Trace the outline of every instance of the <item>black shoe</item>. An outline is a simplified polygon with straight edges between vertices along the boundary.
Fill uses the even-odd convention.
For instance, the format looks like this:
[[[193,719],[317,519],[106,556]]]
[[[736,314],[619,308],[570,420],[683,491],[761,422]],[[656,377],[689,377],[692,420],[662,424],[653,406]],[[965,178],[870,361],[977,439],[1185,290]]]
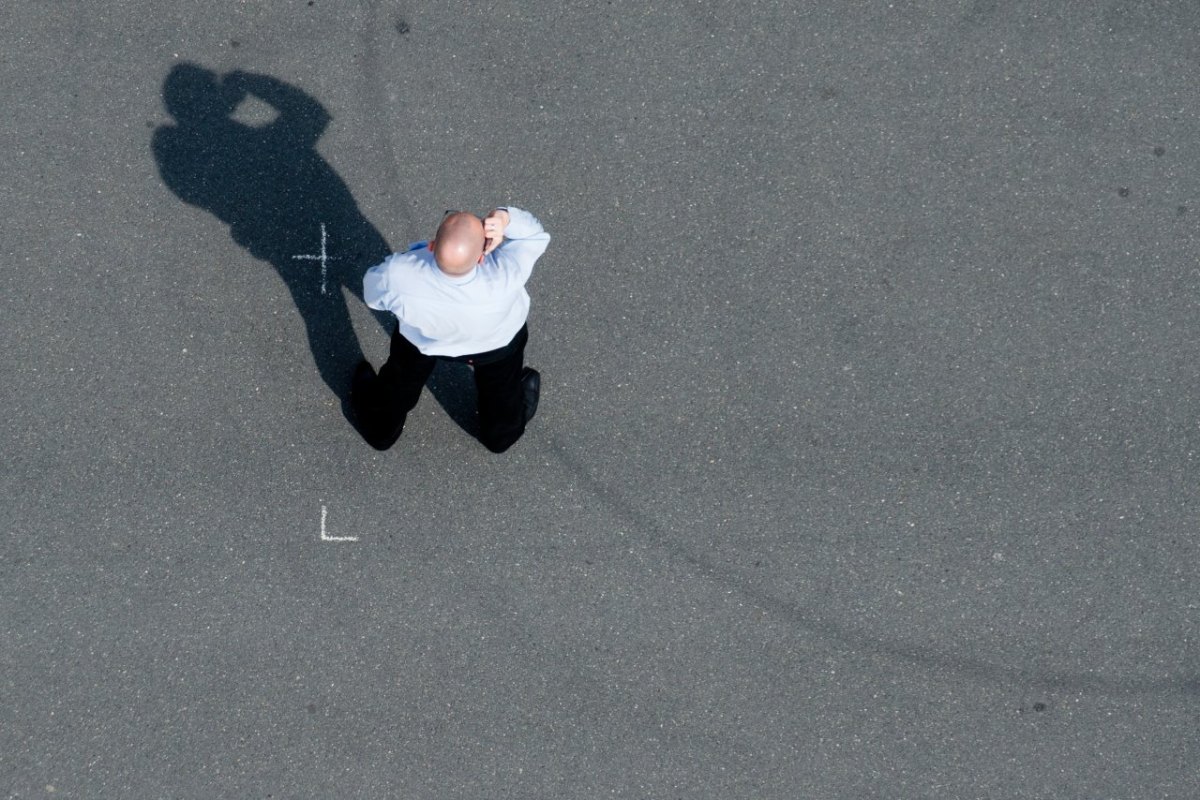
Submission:
[[[368,361],[362,360],[356,366],[352,381],[349,405],[353,424],[365,441],[373,448],[381,451],[389,449],[398,440],[403,428],[403,418],[399,427],[391,430],[380,430],[386,424],[380,411],[376,394],[377,373]]]
[[[524,420],[527,425],[534,416],[538,406],[540,390],[540,373],[533,368],[525,367],[521,375],[521,381],[523,388],[524,410]]]

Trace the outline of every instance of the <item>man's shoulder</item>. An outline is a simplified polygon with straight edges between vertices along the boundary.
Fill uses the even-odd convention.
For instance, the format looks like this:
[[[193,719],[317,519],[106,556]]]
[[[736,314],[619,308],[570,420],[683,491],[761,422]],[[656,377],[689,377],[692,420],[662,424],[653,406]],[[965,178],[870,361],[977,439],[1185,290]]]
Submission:
[[[391,274],[401,275],[425,270],[432,263],[432,256],[425,242],[419,242],[411,246],[405,251],[394,253],[386,258],[379,268]]]

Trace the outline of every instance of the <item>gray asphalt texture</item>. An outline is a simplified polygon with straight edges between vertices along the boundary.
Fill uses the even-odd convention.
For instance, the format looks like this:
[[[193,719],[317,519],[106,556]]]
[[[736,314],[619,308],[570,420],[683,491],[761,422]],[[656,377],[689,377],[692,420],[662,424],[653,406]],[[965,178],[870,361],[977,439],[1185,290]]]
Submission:
[[[1200,723],[1200,312],[1200,7],[1193,0],[796,2],[160,2],[11,2],[0,8],[0,186],[4,186],[0,452],[0,795],[12,798],[1197,798]],[[529,361],[543,372],[542,407],[523,440],[499,457],[472,438],[470,376],[441,367],[391,452],[370,450],[342,412],[346,381],[359,351],[380,365],[388,332],[355,295],[360,274],[381,251],[429,236],[446,208],[485,211],[499,203],[532,209],[555,238],[532,278]],[[316,261],[322,224],[328,232],[327,294]]]

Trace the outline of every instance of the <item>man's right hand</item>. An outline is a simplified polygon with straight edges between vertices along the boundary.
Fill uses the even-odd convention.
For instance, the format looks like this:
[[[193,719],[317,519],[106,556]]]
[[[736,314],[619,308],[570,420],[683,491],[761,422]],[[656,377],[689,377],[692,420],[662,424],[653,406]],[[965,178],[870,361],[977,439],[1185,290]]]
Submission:
[[[503,243],[504,232],[511,220],[506,209],[494,209],[483,221],[485,240],[484,256],[490,253]]]

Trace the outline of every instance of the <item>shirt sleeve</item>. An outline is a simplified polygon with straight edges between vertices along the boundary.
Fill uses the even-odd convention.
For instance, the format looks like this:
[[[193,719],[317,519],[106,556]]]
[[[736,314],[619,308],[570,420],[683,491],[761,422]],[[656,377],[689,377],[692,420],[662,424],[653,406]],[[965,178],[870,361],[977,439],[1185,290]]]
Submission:
[[[363,279],[363,299],[367,306],[375,310],[395,312],[394,306],[395,300],[393,293],[389,290],[387,276],[388,268],[391,262],[391,256],[380,264],[367,270]]]
[[[505,240],[492,254],[500,268],[508,273],[520,283],[524,284],[530,276],[534,265],[547,248],[551,238],[534,215],[522,209],[510,206],[505,208],[509,215],[509,222],[504,234]]]

